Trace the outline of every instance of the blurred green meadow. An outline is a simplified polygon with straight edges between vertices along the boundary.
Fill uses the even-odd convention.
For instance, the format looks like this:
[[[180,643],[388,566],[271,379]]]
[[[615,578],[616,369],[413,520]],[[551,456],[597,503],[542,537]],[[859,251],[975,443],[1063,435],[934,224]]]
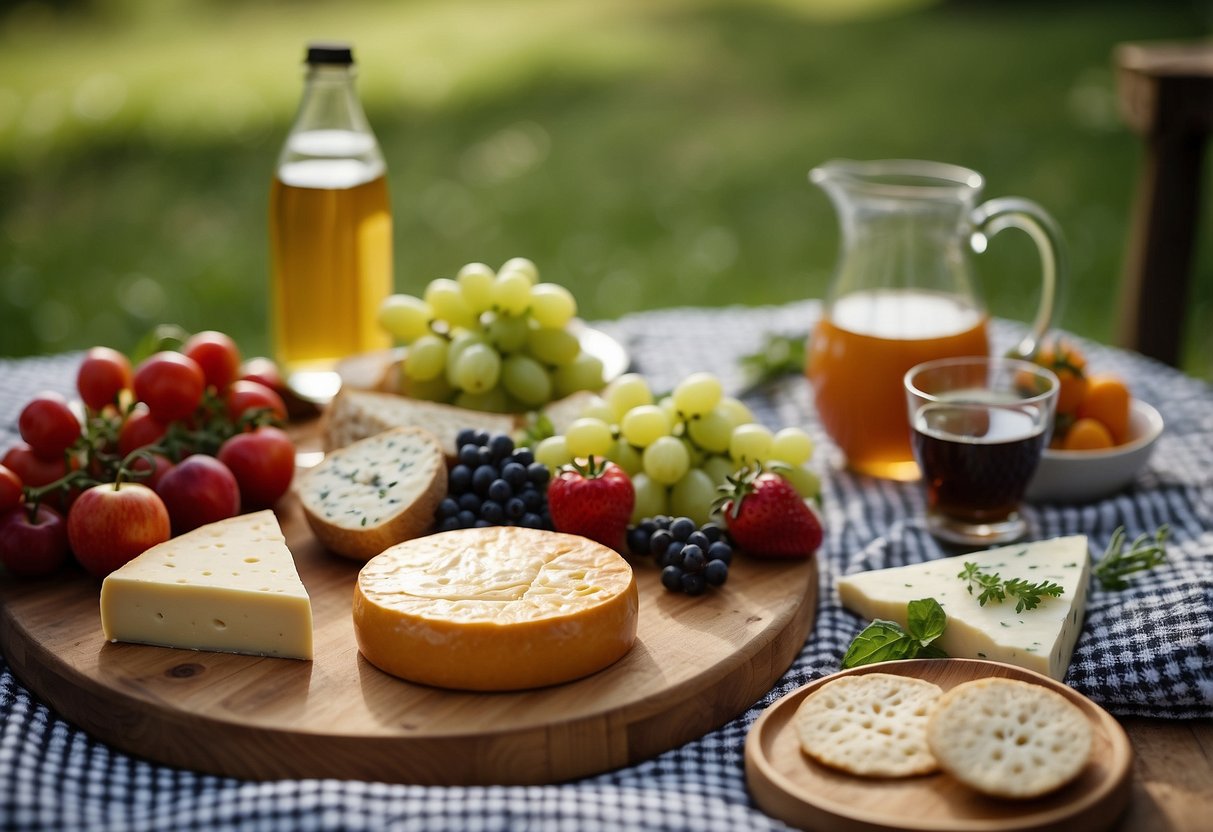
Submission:
[[[1060,326],[1111,343],[1131,204],[1143,149],[1117,117],[1111,51],[1118,42],[1205,37],[1211,29],[1205,2],[930,2],[926,0],[568,0],[448,0],[444,2],[203,2],[196,0],[60,2],[0,5],[0,355],[16,356],[106,344],[128,350],[157,322],[227,330],[252,354],[267,350],[267,187],[301,90],[303,45],[316,37],[352,40],[360,70],[359,90],[386,156],[393,202],[396,287],[410,292],[472,260],[498,264],[517,254],[535,259],[544,278],[569,286],[589,320],[667,306],[779,303],[823,294],[835,262],[839,231],[830,203],[805,178],[810,167],[831,158],[926,158],[963,164],[986,174],[988,196],[1017,194],[1040,202],[1060,220],[1073,263]],[[1027,236],[1006,234],[975,262],[989,306],[996,315],[1027,319],[1035,309],[1038,263]],[[1197,255],[1197,289],[1187,311],[1186,370],[1213,378],[1213,253],[1206,243]]]

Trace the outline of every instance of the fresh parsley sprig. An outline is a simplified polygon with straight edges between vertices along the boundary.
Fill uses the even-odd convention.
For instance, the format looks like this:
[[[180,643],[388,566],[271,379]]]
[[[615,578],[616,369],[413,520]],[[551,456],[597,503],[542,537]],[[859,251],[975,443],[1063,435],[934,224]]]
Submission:
[[[1103,557],[1093,568],[1092,573],[1100,582],[1102,588],[1109,590],[1122,590],[1130,586],[1124,576],[1137,572],[1149,570],[1166,561],[1165,542],[1169,535],[1171,529],[1164,523],[1156,530],[1152,542],[1145,533],[1137,537],[1132,543],[1128,552],[1123,551],[1126,535],[1123,525],[1115,530]]]
[[[979,606],[984,606],[989,602],[1003,603],[1009,596],[1017,600],[1016,613],[1032,609],[1039,605],[1043,595],[1056,597],[1064,594],[1064,588],[1059,584],[1048,581],[1033,583],[1017,578],[1004,581],[998,573],[990,574],[981,571],[978,564],[965,561],[964,568],[956,577],[967,582],[967,588],[970,594],[974,594],[974,584],[981,590],[978,599]]]
[[[842,660],[842,668],[848,668],[888,661],[915,658],[947,658],[946,654],[934,642],[946,629],[946,615],[934,597],[909,602],[907,609],[907,629],[903,628],[895,622],[877,618],[854,638]]]

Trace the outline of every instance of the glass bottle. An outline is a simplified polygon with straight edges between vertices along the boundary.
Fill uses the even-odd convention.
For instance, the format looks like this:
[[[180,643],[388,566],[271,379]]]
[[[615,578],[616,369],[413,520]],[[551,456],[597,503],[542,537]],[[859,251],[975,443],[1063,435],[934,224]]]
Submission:
[[[340,383],[334,367],[340,358],[390,346],[390,338],[375,322],[379,304],[392,290],[392,225],[384,160],[354,88],[355,71],[351,47],[343,44],[316,43],[307,47],[306,78],[301,104],[281,152],[270,194],[271,290],[271,329],[274,352],[289,386],[303,397],[322,402],[334,395]]]

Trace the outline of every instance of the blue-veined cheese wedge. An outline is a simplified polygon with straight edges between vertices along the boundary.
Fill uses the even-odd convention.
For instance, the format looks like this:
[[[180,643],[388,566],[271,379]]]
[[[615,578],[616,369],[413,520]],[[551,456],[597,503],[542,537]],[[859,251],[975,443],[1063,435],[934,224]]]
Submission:
[[[200,650],[307,659],[313,656],[313,627],[310,601],[273,511],[265,510],[205,525],[148,549],[104,578],[100,596],[102,627],[107,640]]]
[[[1017,665],[1061,680],[1066,673],[1084,617],[1090,565],[1086,536],[1078,535],[1010,546],[960,556],[846,576],[838,581],[838,590],[845,607],[869,619],[883,618],[907,627],[907,604],[914,599],[934,598],[948,615],[945,633],[935,642],[949,657],[986,659]],[[1018,578],[1032,582],[1051,581],[1061,585],[1064,591],[1059,597],[1043,597],[1038,607],[1017,612],[1014,598],[979,606],[977,589],[970,595],[967,582],[957,577],[966,562],[976,562],[984,573],[998,573],[1003,580]]]
[[[441,687],[485,691],[520,690],[571,681],[603,669],[627,654],[635,639],[638,620],[638,591],[631,566],[616,552],[584,537],[515,527],[490,527],[444,532],[401,543],[370,560],[360,572],[354,591],[353,618],[358,647],[366,659],[383,671],[410,681]]]

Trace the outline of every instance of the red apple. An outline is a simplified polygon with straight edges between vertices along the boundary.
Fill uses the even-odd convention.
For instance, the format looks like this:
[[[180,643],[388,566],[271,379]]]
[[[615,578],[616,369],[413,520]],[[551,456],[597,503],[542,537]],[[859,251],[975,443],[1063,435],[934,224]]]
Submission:
[[[164,474],[155,490],[168,510],[173,533],[180,534],[203,525],[234,516],[240,512],[241,494],[235,476],[224,463],[212,456],[194,455],[183,460]]]
[[[272,507],[288,490],[293,477],[295,462],[295,447],[288,435],[280,429],[272,426],[261,426],[250,432],[235,435],[224,442],[218,453],[218,459],[232,471],[239,486],[243,511]]]
[[[153,490],[139,483],[124,482],[97,485],[84,491],[74,503],[68,515],[67,530],[71,547],[81,565],[96,577],[103,577],[151,547],[169,539],[171,530],[169,514],[162,500]]]
[[[16,506],[0,515],[0,562],[11,574],[28,577],[42,576],[52,573],[66,562],[68,553],[68,536],[65,522],[59,513],[45,504],[40,504],[32,521],[26,506]]]

